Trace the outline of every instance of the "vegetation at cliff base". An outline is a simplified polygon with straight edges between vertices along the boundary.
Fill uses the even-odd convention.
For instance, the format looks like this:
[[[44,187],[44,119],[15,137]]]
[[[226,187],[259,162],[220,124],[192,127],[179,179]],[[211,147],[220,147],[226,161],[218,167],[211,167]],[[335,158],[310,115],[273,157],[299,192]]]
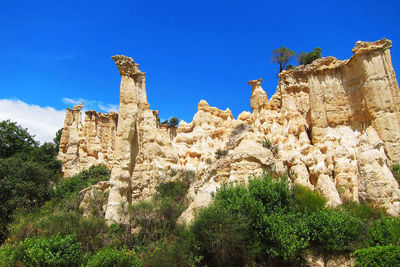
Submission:
[[[353,255],[356,266],[398,266],[400,261],[400,218],[389,217],[380,209],[375,209],[365,204],[349,203],[335,209],[326,207],[326,200],[316,192],[304,187],[292,184],[287,176],[273,176],[267,173],[256,177],[250,177],[248,184],[226,184],[217,190],[210,205],[197,211],[191,225],[177,225],[177,219],[188,206],[187,196],[190,185],[199,178],[193,171],[171,171],[169,180],[159,184],[154,195],[151,199],[130,204],[121,202],[128,223],[107,225],[104,219],[104,205],[108,199],[107,191],[92,191],[93,200],[86,206],[81,205],[82,197],[81,190],[109,179],[110,171],[104,166],[94,166],[68,179],[59,180],[59,162],[55,159],[54,144],[39,145],[32,141],[30,145],[22,145],[18,152],[0,160],[0,188],[4,194],[1,209],[11,211],[7,217],[2,213],[3,240],[0,250],[0,266],[303,266],[306,255],[313,251],[321,255]],[[20,189],[19,184],[28,188]]]

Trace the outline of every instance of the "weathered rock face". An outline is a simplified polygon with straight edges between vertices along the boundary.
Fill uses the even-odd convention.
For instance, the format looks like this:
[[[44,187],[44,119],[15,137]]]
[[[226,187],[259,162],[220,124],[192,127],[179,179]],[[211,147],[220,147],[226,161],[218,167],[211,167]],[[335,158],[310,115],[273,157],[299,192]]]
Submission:
[[[93,164],[103,161],[111,166],[112,170],[105,216],[108,221],[125,222],[124,207],[129,203],[152,196],[158,183],[174,179],[172,172],[193,171],[197,174],[192,181],[187,198],[190,205],[178,220],[182,223],[191,222],[195,211],[209,203],[213,192],[225,182],[247,182],[250,175],[261,173],[264,169],[274,173],[288,173],[291,181],[318,191],[328,199],[328,205],[336,206],[346,201],[371,202],[384,207],[393,215],[400,215],[400,189],[389,168],[393,163],[400,163],[400,95],[390,56],[391,41],[384,39],[373,43],[357,42],[352,59],[341,61],[332,57],[318,59],[309,65],[281,72],[277,92],[268,100],[267,95],[261,86],[262,79],[250,81],[252,89],[251,103],[252,113],[242,112],[235,121],[229,109],[223,111],[209,105],[205,100],[200,101],[197,112],[190,123],[182,121],[177,129],[160,125],[157,121],[158,111],[151,111],[146,98],[145,77],[131,57],[113,56],[121,75],[120,109],[116,123],[117,115],[101,114],[109,120],[100,125],[109,125],[109,130],[93,131],[99,127],[99,119],[87,119],[82,127],[80,120],[80,107],[68,110],[61,142],[60,157],[63,161],[64,175],[69,176]]]
[[[58,157],[62,162],[62,169],[64,177],[70,177],[78,173],[83,170],[88,169],[91,165],[103,164],[111,168],[114,151],[115,139],[115,134],[117,126],[117,120],[118,116],[115,112],[106,114],[93,111],[87,111],[84,123],[82,125],[81,116],[81,110],[83,105],[81,104],[71,109],[67,109],[65,122],[60,142],[60,151]]]

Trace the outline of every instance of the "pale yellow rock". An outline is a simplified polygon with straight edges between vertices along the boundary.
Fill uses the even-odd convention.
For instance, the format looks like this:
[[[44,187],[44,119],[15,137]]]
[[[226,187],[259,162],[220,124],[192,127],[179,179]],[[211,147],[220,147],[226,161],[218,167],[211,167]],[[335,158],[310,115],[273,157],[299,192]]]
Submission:
[[[262,79],[250,81],[252,113],[244,110],[235,121],[229,108],[225,111],[209,106],[205,99],[199,102],[197,111],[191,122],[181,121],[178,128],[158,124],[158,111],[150,111],[146,96],[145,76],[133,59],[125,56],[113,56],[121,75],[120,106],[118,115],[88,112],[83,125],[80,120],[80,106],[67,111],[64,130],[61,141],[59,158],[63,161],[64,176],[68,177],[95,164],[103,163],[112,168],[109,190],[109,195],[105,216],[109,222],[126,223],[126,206],[136,201],[149,198],[154,195],[157,184],[177,179],[172,173],[190,171],[196,172],[187,195],[188,209],[182,213],[178,223],[187,224],[193,220],[195,212],[211,202],[213,193],[224,183],[247,183],[251,175],[260,175],[264,170],[279,174],[287,173],[291,181],[317,191],[327,198],[329,206],[335,207],[347,201],[369,202],[386,208],[391,215],[400,215],[400,194],[399,187],[390,170],[391,164],[400,163],[400,94],[390,55],[391,42],[385,39],[375,42],[357,42],[352,59],[341,61],[333,57],[321,58],[306,66],[299,66],[279,74],[279,83],[276,93],[268,100],[267,95],[261,86]],[[340,264],[340,260],[332,260],[332,266]],[[85,206],[91,201],[84,199]]]

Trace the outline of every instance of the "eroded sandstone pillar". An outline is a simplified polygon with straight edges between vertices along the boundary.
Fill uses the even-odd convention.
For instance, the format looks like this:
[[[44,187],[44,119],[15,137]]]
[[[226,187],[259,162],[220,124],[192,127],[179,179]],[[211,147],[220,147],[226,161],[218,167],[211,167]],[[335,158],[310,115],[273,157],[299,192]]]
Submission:
[[[110,222],[125,223],[124,207],[132,201],[131,197],[132,193],[131,179],[133,171],[135,167],[135,161],[139,151],[137,121],[140,110],[148,107],[145,86],[145,74],[139,70],[139,65],[135,63],[132,58],[120,55],[117,55],[112,57],[121,75],[120,94],[120,101],[117,132],[116,134],[114,156],[110,180],[111,187],[105,217],[106,220]]]
[[[72,108],[74,109],[67,108],[66,116],[60,142],[60,150],[58,155],[58,159],[62,162],[62,169],[63,177],[70,177],[76,174],[80,171],[79,151],[80,139],[80,129],[82,128],[81,115],[81,110],[83,106],[83,103]]]

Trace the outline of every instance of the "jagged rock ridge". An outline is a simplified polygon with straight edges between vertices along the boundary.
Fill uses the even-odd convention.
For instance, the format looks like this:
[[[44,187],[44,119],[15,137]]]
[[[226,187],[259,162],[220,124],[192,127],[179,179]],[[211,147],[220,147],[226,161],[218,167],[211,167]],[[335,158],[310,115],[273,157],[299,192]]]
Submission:
[[[178,128],[169,128],[158,124],[158,112],[150,110],[146,99],[145,75],[131,57],[113,56],[121,75],[120,107],[118,115],[88,112],[83,126],[80,120],[80,106],[68,109],[61,141],[59,158],[63,161],[63,173],[67,177],[94,164],[104,163],[112,168],[111,179],[107,187],[110,192],[105,212],[106,220],[125,223],[124,204],[151,197],[158,183],[177,178],[170,174],[193,170],[196,174],[191,184],[187,198],[190,205],[178,220],[183,224],[191,221],[195,210],[208,204],[211,200],[211,194],[222,184],[228,182],[246,182],[250,175],[261,173],[263,169],[276,173],[288,172],[292,181],[318,191],[328,199],[328,206],[338,206],[344,201],[371,202],[383,207],[392,215],[400,215],[400,189],[389,168],[392,164],[400,163],[400,101],[399,90],[390,55],[391,41],[383,39],[375,42],[357,42],[350,60],[341,61],[333,57],[321,58],[306,66],[300,66],[281,73],[277,92],[268,100],[267,95],[261,86],[262,79],[250,81],[252,113],[242,112],[235,121],[229,109],[223,111],[209,105],[203,99],[198,105],[198,110],[189,124],[181,120]],[[218,159],[215,153],[218,149],[227,153]]]

